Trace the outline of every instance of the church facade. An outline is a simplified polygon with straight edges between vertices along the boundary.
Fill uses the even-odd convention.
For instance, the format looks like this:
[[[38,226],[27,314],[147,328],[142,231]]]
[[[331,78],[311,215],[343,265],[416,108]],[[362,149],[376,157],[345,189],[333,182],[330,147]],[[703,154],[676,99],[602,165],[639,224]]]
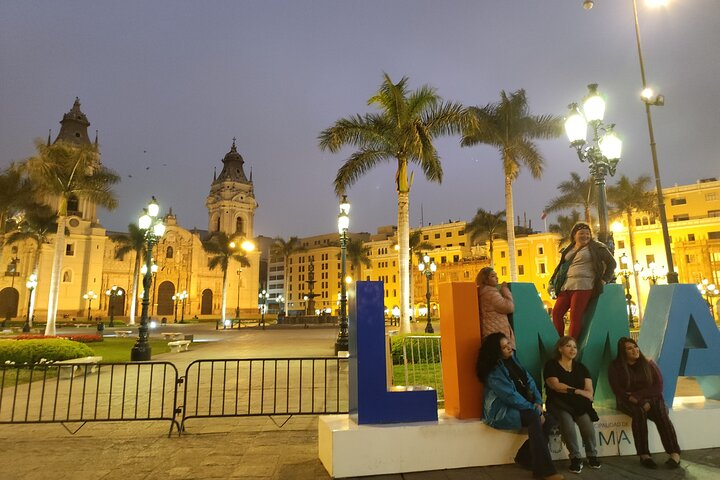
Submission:
[[[166,231],[153,250],[154,271],[150,301],[150,317],[160,320],[165,317],[168,322],[196,316],[217,318],[221,315],[223,273],[219,267],[212,271],[208,266],[209,256],[202,247],[202,242],[215,232],[222,232],[238,244],[254,238],[254,214],[257,207],[252,181],[245,176],[243,158],[238,152],[233,138],[233,144],[223,160],[223,171],[212,180],[206,202],[208,213],[208,230],[188,230],[179,225],[172,211],[165,216]],[[97,217],[97,206],[85,199],[71,199],[68,204],[66,247],[62,265],[57,319],[107,318],[111,311],[115,317],[129,316],[135,255],[132,251],[122,259],[115,258],[119,245],[110,236],[122,232],[107,232]],[[47,311],[54,244],[52,235],[49,243],[42,245],[39,252],[32,241],[2,245],[2,260],[6,266],[5,274],[0,279],[0,318],[25,318],[28,312],[31,292],[25,285],[39,259],[33,312],[36,321],[44,321]],[[251,266],[242,267],[232,259],[227,270],[226,318],[257,314],[261,251],[256,249],[247,254]],[[72,109],[64,115],[56,141],[91,144],[87,131],[90,124],[76,99]],[[140,280],[136,318],[139,323],[142,284]],[[105,293],[114,287],[123,293],[111,296]],[[48,198],[46,203],[57,209],[57,199]],[[184,301],[179,299],[181,291],[188,294]]]

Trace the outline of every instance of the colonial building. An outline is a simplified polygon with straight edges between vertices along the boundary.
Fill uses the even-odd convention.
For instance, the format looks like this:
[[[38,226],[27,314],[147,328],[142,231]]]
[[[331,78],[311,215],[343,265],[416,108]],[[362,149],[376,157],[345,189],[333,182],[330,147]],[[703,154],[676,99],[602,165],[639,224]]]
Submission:
[[[166,233],[154,248],[153,257],[157,270],[153,274],[150,311],[152,317],[169,319],[197,316],[220,316],[222,289],[222,271],[208,269],[209,255],[202,249],[202,241],[215,232],[222,232],[239,245],[243,239],[254,239],[254,213],[258,205],[254,195],[252,176],[248,179],[244,171],[244,161],[233,140],[232,146],[223,159],[223,170],[211,182],[206,203],[208,210],[208,231],[188,230],[182,227],[172,209],[165,217]],[[110,298],[104,293],[113,286],[119,287],[123,294],[112,298],[115,316],[128,316],[130,309],[132,278],[136,254],[131,253],[121,260],[115,258],[118,245],[109,238],[113,232],[106,232],[96,215],[96,206],[88,200],[71,198],[68,205],[68,234],[62,268],[58,312],[58,318],[107,317]],[[33,242],[23,242],[10,245],[3,244],[2,259],[8,267],[0,282],[0,314],[4,317],[26,317],[28,309],[29,292],[24,283],[33,271],[37,251]],[[227,316],[256,314],[258,307],[259,276],[261,251],[256,249],[248,254],[251,266],[242,268],[233,260],[228,268]],[[41,246],[35,305],[35,319],[42,321],[47,313],[50,273],[54,249],[52,242]],[[77,98],[72,109],[64,115],[56,142],[60,140],[83,144],[90,144],[87,129],[90,125]],[[182,302],[176,294],[186,291],[189,297]],[[49,198],[47,203],[57,208],[57,199]]]

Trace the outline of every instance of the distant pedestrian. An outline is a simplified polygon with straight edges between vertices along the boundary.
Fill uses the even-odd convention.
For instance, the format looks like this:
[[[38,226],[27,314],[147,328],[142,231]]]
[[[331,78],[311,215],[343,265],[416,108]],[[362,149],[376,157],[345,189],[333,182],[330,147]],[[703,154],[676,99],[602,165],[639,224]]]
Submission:
[[[616,357],[609,367],[609,381],[616,397],[617,409],[630,416],[632,420],[632,429],[636,450],[644,467],[653,469],[658,467],[651,457],[648,444],[648,419],[655,423],[664,449],[670,456],[665,463],[668,468],[678,468],[680,464],[680,449],[674,427],[669,417],[663,396],[663,381],[661,373],[656,364],[644,356],[635,341],[631,338],[623,337],[618,340]]]
[[[493,333],[499,332],[504,334],[510,341],[514,349],[515,346],[515,339],[513,330],[508,319],[508,315],[514,311],[514,303],[512,295],[506,282],[499,283],[498,276],[492,267],[486,267],[481,269],[476,278],[476,283],[478,290],[478,299],[480,311],[481,325],[481,337],[484,338]]]
[[[562,250],[561,259],[549,282],[550,288],[557,297],[552,313],[553,323],[560,337],[565,335],[564,315],[570,310],[570,328],[568,334],[577,340],[582,330],[582,319],[590,301],[602,293],[604,285],[613,280],[616,263],[607,247],[602,243],[593,239],[590,227],[587,223],[579,222],[573,226],[571,233],[571,244]]]
[[[483,421],[491,427],[506,430],[519,430],[523,427],[527,427],[528,439],[516,453],[515,462],[524,467],[532,470],[534,476],[549,480],[561,480],[565,477],[558,474],[548,449],[548,434],[555,424],[550,417],[545,417],[542,408],[542,397],[531,375],[517,360],[512,345],[507,337],[501,333],[493,333],[486,337],[481,346],[476,368],[477,376],[484,385],[483,412]]]

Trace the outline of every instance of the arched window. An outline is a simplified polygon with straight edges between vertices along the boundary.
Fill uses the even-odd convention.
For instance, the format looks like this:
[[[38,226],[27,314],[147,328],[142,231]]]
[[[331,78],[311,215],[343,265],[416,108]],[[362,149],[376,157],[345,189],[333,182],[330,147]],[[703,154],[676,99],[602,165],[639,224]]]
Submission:
[[[72,195],[68,198],[67,203],[67,211],[69,215],[76,214],[80,213],[79,212],[79,202],[78,198],[74,195]]]
[[[244,235],[245,234],[244,229],[244,223],[242,218],[238,217],[237,219],[236,217],[235,233],[240,235]]]
[[[72,272],[69,270],[65,270],[67,271],[63,272],[62,279],[62,283],[68,283],[72,282]]]
[[[169,258],[167,259],[173,258],[174,252],[174,251],[172,246],[168,246],[166,250],[166,258]]]
[[[215,231],[220,231],[220,218],[219,216],[216,220],[215,225]]]

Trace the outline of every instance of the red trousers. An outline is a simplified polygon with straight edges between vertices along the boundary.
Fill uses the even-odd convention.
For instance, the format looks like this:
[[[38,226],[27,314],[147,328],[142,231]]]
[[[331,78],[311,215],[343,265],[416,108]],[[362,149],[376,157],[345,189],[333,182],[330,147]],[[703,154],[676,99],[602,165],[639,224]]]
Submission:
[[[568,310],[570,310],[570,326],[568,334],[577,340],[582,330],[582,319],[592,296],[592,290],[566,290],[559,293],[552,311],[552,317],[553,323],[558,333],[562,337],[564,334],[565,326],[563,317]]]

